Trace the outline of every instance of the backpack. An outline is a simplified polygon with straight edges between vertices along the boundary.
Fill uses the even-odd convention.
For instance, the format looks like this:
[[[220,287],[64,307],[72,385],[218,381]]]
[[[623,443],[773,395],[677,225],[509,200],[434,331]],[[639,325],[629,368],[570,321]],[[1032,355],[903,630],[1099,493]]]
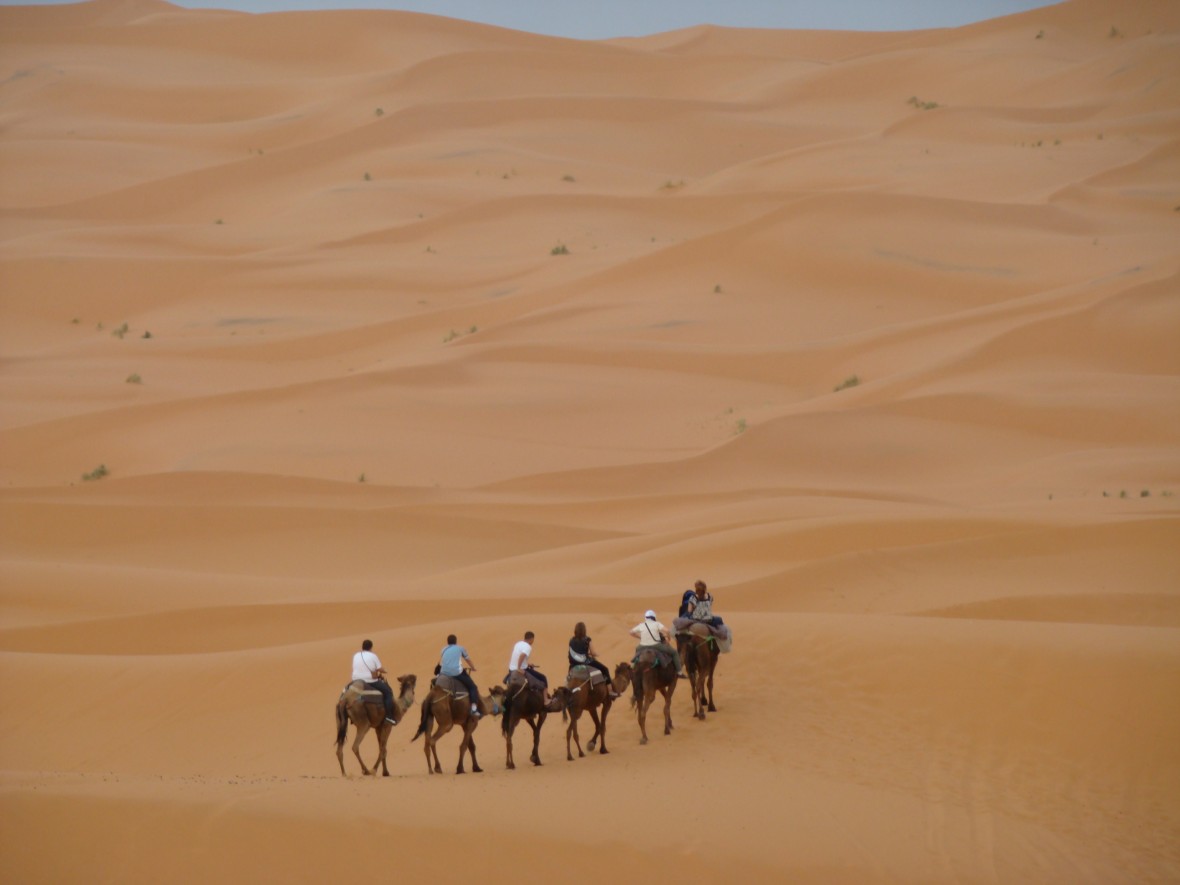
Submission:
[[[678,617],[688,617],[688,606],[694,597],[694,591],[690,589],[685,591],[684,590],[678,613]]]

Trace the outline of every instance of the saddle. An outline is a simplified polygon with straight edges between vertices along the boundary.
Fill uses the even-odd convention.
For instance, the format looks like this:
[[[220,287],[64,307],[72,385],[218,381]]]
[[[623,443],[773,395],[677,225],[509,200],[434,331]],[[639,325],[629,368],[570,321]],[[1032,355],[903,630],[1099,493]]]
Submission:
[[[639,646],[632,661],[633,667],[638,667],[644,654],[650,652],[654,660],[653,667],[657,669],[663,669],[674,670],[673,663],[671,655],[655,646]]]
[[[607,681],[605,677],[599,669],[583,664],[579,664],[570,668],[568,673],[567,682],[576,682],[579,684],[572,690],[577,691],[588,682],[591,688],[595,687]]]
[[[468,688],[460,681],[453,677],[445,675],[437,675],[433,681],[433,685],[437,686],[449,694],[453,697],[468,697]]]
[[[355,680],[346,685],[342,693],[342,697],[351,695],[360,699],[367,704],[372,704],[384,706],[384,701],[382,693],[376,689],[372,689],[367,687],[365,682],[361,680]]]
[[[726,639],[731,637],[731,632],[727,626],[714,626],[709,622],[695,620],[687,617],[681,618],[677,617],[673,622],[673,631],[678,635],[693,635],[703,637],[709,636],[718,640]]]
[[[510,695],[515,694],[522,690],[526,689],[540,694],[543,690],[543,686],[539,680],[527,671],[513,671],[506,676],[505,685],[508,687]]]

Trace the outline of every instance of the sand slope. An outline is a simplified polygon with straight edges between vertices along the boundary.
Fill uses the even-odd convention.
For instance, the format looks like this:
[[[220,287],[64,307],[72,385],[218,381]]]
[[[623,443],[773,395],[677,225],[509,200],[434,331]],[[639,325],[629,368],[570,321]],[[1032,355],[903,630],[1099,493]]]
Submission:
[[[0,873],[6,881],[314,881],[366,872],[418,881],[516,881],[525,865],[551,877],[873,883],[1162,882],[1180,879],[1180,274],[1180,9],[1174,3],[1080,0],[959,29],[889,35],[701,29],[589,44],[392,11],[242,15],[186,11],[158,0],[96,0],[68,6],[0,8],[0,803]],[[630,656],[629,628],[652,606],[669,622],[682,588],[705,578],[738,639],[718,669],[716,716],[694,722],[685,685],[674,699],[675,732],[643,746],[626,703],[611,711],[607,756],[565,761],[562,723],[545,724],[541,769],[504,770],[498,721],[476,732],[483,774],[428,776],[408,723],[391,740],[391,779],[340,778],[332,748],[332,707],[360,638],[370,635],[391,671],[427,678],[447,633],[457,632],[492,685],[520,632],[536,630],[538,664],[559,680],[572,623],[582,619],[610,663]]]

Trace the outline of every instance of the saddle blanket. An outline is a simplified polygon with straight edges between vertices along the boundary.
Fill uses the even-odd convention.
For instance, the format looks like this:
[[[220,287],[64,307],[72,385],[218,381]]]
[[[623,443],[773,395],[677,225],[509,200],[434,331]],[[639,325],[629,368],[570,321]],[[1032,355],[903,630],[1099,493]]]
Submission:
[[[591,687],[595,687],[607,681],[601,671],[596,668],[592,668],[586,665],[575,665],[569,669],[567,681],[577,683],[578,687],[589,679]]]
[[[467,697],[468,691],[466,686],[456,678],[444,675],[439,675],[433,679],[433,684],[456,697]]]
[[[707,627],[710,633],[717,641],[719,653],[727,653],[732,650],[733,636],[731,628],[727,625],[714,626],[702,621],[696,621],[690,618],[678,618],[673,621],[673,631],[678,634],[689,632],[691,627],[697,624]]]
[[[368,688],[363,680],[354,680],[346,685],[342,692],[342,697],[347,694],[351,693],[352,695],[357,696],[366,703],[371,704],[384,704],[383,694],[377,689]]]

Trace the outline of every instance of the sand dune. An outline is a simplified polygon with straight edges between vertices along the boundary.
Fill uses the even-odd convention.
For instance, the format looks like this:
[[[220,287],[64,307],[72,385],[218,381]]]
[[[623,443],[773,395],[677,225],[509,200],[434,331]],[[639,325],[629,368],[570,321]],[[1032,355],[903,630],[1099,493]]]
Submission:
[[[554,877],[685,881],[1143,883],[1180,879],[1180,448],[1180,57],[1175,3],[1078,0],[956,29],[887,34],[694,28],[636,39],[582,43],[400,12],[244,14],[180,9],[160,0],[95,0],[58,7],[0,7],[0,790],[0,872],[7,881],[320,881],[343,874],[444,881],[515,881],[526,866]],[[683,587],[707,579],[737,640],[717,672],[717,714],[694,722],[686,685],[676,691],[673,733],[640,747],[634,713],[622,702],[609,716],[608,754],[567,762],[559,717],[544,726],[541,769],[505,770],[498,720],[475,732],[483,774],[454,777],[458,739],[443,739],[444,776],[428,776],[409,721],[391,737],[390,780],[338,776],[331,711],[359,641],[370,636],[391,671],[418,675],[420,697],[447,633],[457,632],[491,686],[524,629],[537,631],[537,662],[559,681],[571,625],[582,619],[609,663],[631,656],[629,629],[652,606],[669,622]]]

